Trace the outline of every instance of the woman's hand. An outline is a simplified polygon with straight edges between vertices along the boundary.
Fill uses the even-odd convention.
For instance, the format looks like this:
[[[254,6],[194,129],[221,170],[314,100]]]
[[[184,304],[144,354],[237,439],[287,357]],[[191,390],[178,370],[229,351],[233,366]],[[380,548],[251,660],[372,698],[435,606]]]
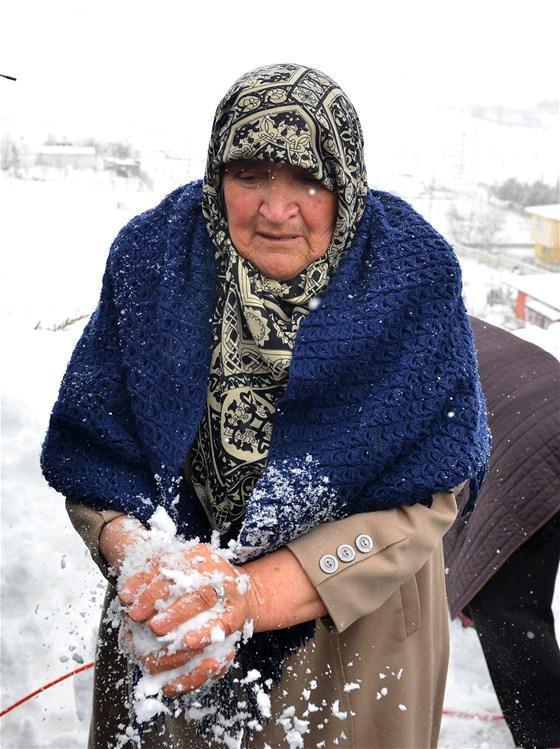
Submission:
[[[168,696],[198,688],[208,681],[217,679],[228,670],[235,656],[235,647],[227,647],[240,640],[243,633],[248,637],[252,632],[252,621],[257,614],[258,603],[251,578],[209,545],[200,544],[184,544],[184,548],[164,553],[151,561],[149,568],[127,578],[120,577],[118,587],[119,597],[131,622],[146,626],[162,648],[140,658],[142,664],[152,675],[170,671],[192,662],[193,669],[166,684],[163,690]]]
[[[150,674],[163,674],[190,663],[192,669],[169,680],[162,689],[170,697],[198,688],[206,682],[220,678],[230,667],[235,655],[235,645],[243,636],[250,636],[253,628],[257,632],[287,627],[325,615],[326,610],[314,587],[295,557],[286,547],[240,567],[231,564],[223,554],[206,544],[185,543],[178,549],[175,541],[169,547],[147,556],[140,572],[119,575],[118,589],[121,602],[127,609],[129,626],[123,634],[130,639],[135,628],[145,632],[154,645],[149,652],[135,652],[133,641],[128,648]],[[122,516],[106,525],[100,537],[101,551],[112,566],[120,573],[126,556],[140,551],[148,542],[149,532],[138,521]]]

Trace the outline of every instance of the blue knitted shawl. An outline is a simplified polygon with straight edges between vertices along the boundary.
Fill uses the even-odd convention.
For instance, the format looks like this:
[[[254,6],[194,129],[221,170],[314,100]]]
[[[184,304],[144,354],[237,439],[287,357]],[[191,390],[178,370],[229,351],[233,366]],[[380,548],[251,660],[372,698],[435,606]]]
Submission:
[[[473,500],[489,457],[489,435],[470,326],[461,296],[460,268],[452,250],[442,237],[405,202],[387,193],[370,191],[358,231],[329,286],[300,326],[285,394],[277,403],[267,467],[250,498],[240,536],[243,560],[275,549],[321,523],[356,513],[418,503],[430,504],[432,494],[470,480]],[[68,498],[97,508],[122,510],[146,522],[159,504],[172,513],[184,535],[208,538],[208,521],[187,482],[181,480],[183,463],[195,439],[206,400],[216,283],[214,252],[201,212],[201,182],[193,182],[172,192],[157,207],[133,219],[119,234],[110,251],[99,303],[73,353],[52,414],[42,453],[42,468],[49,483]]]
[[[351,514],[417,503],[430,504],[432,494],[470,480],[472,501],[485,470],[489,449],[489,436],[470,327],[461,296],[460,270],[455,255],[443,238],[403,201],[389,194],[370,191],[357,233],[326,290],[299,327],[285,395],[277,401],[267,466],[249,499],[239,538],[238,562],[270,552],[316,526]],[[201,211],[202,185],[196,181],[171,193],[160,205],[132,220],[119,234],[110,251],[99,303],[74,351],[53,410],[42,453],[42,468],[49,483],[69,499],[101,509],[115,508],[146,521],[160,504],[172,514],[183,536],[209,539],[209,523],[188,482],[181,478],[184,461],[195,440],[206,401],[212,337],[211,319],[217,296],[215,254]],[[245,673],[257,667],[264,681],[280,679],[283,657],[313,634],[313,622],[292,628],[255,635],[239,652],[236,659]],[[212,722],[236,716],[235,678],[232,672],[195,697],[208,707],[220,705],[220,713],[201,722],[197,730],[212,736]],[[246,700],[253,717],[260,717],[254,692],[247,688]]]

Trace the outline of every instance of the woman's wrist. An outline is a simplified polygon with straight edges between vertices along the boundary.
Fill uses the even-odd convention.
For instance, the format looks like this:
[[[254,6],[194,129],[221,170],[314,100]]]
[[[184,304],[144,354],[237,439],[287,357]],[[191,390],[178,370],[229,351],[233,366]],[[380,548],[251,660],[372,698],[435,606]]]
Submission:
[[[248,579],[249,583],[247,595],[249,614],[248,619],[252,621],[253,632],[265,631],[261,628],[262,617],[266,599],[262,590],[262,583],[259,579],[258,574],[249,570],[246,564],[241,569]]]
[[[141,522],[135,518],[128,515],[120,515],[104,525],[99,536],[99,550],[107,563],[118,576],[120,572],[121,565],[127,550],[130,546],[138,542],[143,535],[145,529]]]
[[[255,632],[270,631],[292,626],[324,616],[327,612],[321,598],[293,553],[288,548],[284,547],[255,561],[246,563],[242,568],[251,580],[251,608]]]

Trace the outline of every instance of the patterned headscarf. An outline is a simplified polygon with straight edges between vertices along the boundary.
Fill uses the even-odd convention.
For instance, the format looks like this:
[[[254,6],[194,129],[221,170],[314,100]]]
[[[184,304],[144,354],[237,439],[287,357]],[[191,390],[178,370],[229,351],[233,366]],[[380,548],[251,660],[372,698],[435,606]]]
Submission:
[[[364,210],[367,188],[361,125],[352,104],[334,80],[316,70],[291,63],[263,67],[246,74],[234,83],[217,108],[210,141],[203,191],[203,211],[210,237],[215,245],[220,289],[213,321],[216,343],[212,356],[206,409],[190,459],[190,479],[213,525],[223,534],[242,518],[247,499],[265,467],[270,443],[275,405],[285,388],[297,332],[310,307],[311,300],[324,291],[354,235]],[[285,282],[268,279],[237,253],[230,239],[221,190],[224,164],[238,160],[258,159],[305,169],[338,198],[338,211],[332,238],[326,254],[310,264],[297,278]]]

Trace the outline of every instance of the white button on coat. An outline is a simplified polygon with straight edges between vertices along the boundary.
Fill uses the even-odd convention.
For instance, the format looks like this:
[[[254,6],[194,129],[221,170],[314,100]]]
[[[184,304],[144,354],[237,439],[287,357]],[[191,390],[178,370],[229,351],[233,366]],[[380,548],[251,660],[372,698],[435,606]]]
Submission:
[[[356,553],[354,549],[351,545],[347,544],[341,544],[337,549],[336,553],[338,557],[342,562],[347,563],[351,562],[355,559]]]
[[[362,553],[367,553],[372,551],[374,545],[373,540],[368,534],[361,534],[356,537],[355,541],[355,545],[358,551]]]
[[[327,574],[331,574],[335,573],[339,569],[339,565],[338,561],[335,556],[329,554],[325,554],[320,558],[319,563],[320,568],[323,572]]]

